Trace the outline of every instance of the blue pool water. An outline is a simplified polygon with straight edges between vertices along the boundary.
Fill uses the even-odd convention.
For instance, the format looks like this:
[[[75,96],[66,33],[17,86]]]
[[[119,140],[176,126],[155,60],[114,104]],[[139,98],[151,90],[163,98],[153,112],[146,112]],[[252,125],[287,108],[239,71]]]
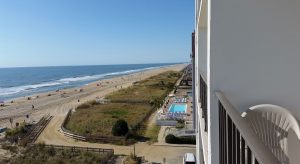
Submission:
[[[185,113],[187,108],[187,105],[185,104],[172,104],[169,109],[169,112],[174,113]]]

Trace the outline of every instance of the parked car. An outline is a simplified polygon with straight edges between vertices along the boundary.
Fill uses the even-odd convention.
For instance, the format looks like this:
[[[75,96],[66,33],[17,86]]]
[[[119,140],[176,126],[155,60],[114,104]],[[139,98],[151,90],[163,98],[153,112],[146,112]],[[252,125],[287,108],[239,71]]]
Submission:
[[[196,159],[194,154],[192,153],[185,153],[184,157],[183,158],[183,164],[196,164]]]

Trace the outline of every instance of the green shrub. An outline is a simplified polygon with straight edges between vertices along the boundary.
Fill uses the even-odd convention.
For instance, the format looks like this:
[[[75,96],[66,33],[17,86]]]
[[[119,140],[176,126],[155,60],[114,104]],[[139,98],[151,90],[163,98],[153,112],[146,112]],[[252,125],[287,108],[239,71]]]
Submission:
[[[172,134],[168,134],[165,139],[166,143],[176,143],[176,139],[178,139]]]
[[[23,134],[27,132],[27,130],[25,126],[25,124],[23,124],[19,125],[19,126],[12,129],[7,129],[6,132],[6,137],[16,136],[20,134]]]
[[[177,129],[181,129],[185,127],[185,125],[181,123],[177,123],[176,126]]]
[[[87,103],[85,103],[80,105],[76,108],[81,109],[86,109],[91,107],[91,105]]]
[[[196,138],[194,137],[177,137],[172,134],[168,134],[165,139],[166,144],[167,143],[174,144],[196,144]]]
[[[56,151],[54,148],[55,147],[50,147],[48,150],[48,155],[53,157],[54,155],[55,157]]]
[[[185,121],[181,119],[180,119],[178,120],[177,121],[176,128],[180,129],[185,127]]]
[[[123,136],[127,134],[129,129],[128,130],[128,125],[126,121],[121,119],[117,120],[112,129],[112,134],[115,136]]]

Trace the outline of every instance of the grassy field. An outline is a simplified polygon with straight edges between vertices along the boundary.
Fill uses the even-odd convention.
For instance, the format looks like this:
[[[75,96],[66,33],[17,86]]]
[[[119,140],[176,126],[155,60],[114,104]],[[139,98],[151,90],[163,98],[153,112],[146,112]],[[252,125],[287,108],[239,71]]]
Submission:
[[[133,86],[125,89],[120,90],[106,97],[109,99],[113,102],[124,102],[128,103],[132,102],[134,103],[139,102],[144,103],[148,103],[156,98],[161,98],[163,99],[166,95],[168,93],[173,89],[174,85],[178,79],[181,75],[180,73],[176,72],[167,72],[160,74],[146,79],[139,82]]]
[[[163,100],[173,89],[176,82],[182,74],[178,72],[169,71],[149,78],[139,82],[132,86],[128,88],[122,89],[112,93],[106,97],[112,102],[108,104],[96,104],[92,102],[87,103],[76,109],[76,112],[72,114],[70,118],[65,127],[73,132],[83,135],[88,135],[111,136],[111,129],[115,122],[119,119],[123,119],[128,122],[129,128],[137,124],[141,120],[155,109],[161,104]]]
[[[112,127],[117,120],[122,118],[122,119],[126,120],[129,125],[133,125],[137,122],[140,117],[144,116],[151,110],[151,106],[147,104],[137,104],[115,103],[111,103],[109,104],[97,105],[84,109],[79,109],[73,114],[72,114],[71,118],[67,124],[66,123],[66,128],[78,134],[89,135],[89,134],[93,135],[110,136]]]

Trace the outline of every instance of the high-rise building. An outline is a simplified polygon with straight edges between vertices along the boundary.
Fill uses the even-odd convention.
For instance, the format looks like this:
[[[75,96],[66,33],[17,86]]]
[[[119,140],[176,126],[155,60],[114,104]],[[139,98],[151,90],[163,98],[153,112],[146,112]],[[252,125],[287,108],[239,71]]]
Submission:
[[[300,130],[299,126],[300,114],[300,12],[300,1],[259,0],[195,0],[195,32],[194,37],[195,51],[192,55],[194,69],[193,88],[194,99],[195,125],[195,129],[197,133],[197,156],[200,163],[213,164],[268,164],[283,163],[300,164]]]

